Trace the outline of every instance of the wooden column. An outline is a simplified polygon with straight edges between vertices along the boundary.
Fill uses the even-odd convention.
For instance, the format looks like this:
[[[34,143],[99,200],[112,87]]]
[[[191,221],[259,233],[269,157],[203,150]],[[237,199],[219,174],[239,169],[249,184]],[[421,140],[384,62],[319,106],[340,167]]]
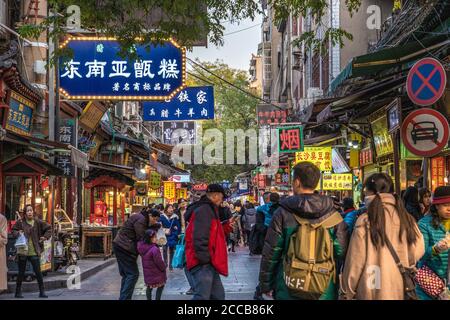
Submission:
[[[113,225],[116,226],[117,224],[117,189],[116,187],[112,187],[114,188],[113,205]]]

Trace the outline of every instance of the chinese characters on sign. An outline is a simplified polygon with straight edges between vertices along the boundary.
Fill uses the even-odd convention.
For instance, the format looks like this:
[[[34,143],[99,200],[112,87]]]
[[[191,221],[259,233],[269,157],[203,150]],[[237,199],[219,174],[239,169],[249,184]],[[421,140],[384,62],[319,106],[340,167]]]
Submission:
[[[207,184],[195,184],[194,186],[193,184],[192,190],[195,191],[206,191],[208,186]]]
[[[202,87],[188,87],[184,89],[169,101],[151,101],[143,103],[143,121],[169,121],[192,120],[214,119],[214,91],[212,86],[204,86]]]
[[[288,112],[286,109],[285,111],[283,107],[276,108],[278,107],[268,104],[262,104],[257,106],[258,125],[266,125],[286,123],[287,119]]]
[[[151,171],[149,177],[149,187],[154,190],[160,188],[161,184],[161,175],[155,171]]]
[[[188,197],[187,188],[180,188],[176,190],[177,197],[175,198],[180,199],[187,199]]]
[[[393,144],[391,136],[388,131],[387,126],[387,121],[386,114],[380,118],[373,122],[372,121],[373,139],[374,143],[377,157],[382,156],[393,153],[394,149],[393,148]]]
[[[341,191],[348,190],[352,190],[353,186],[353,175],[351,174],[330,174],[328,175],[323,175],[323,190]],[[318,188],[320,189],[320,185]]]
[[[360,151],[360,166],[362,167],[368,165],[373,164],[373,154],[371,148],[367,148]]]
[[[298,152],[303,151],[303,129],[300,125],[295,127],[290,127],[278,128],[279,146],[279,152],[283,153]]]
[[[436,158],[432,158],[431,165],[431,169],[432,173],[431,176],[432,190],[440,186],[445,186],[445,158],[443,157],[434,157]]]
[[[33,113],[35,106],[35,104],[18,94],[10,90],[9,95],[9,99],[8,103],[10,108],[9,110],[7,123],[5,128],[16,133],[24,135],[30,135]]]
[[[305,161],[314,163],[321,171],[331,172],[332,168],[332,158],[331,160],[332,148],[330,147],[304,147],[304,152],[297,152],[296,155],[295,163],[297,163]]]
[[[174,145],[181,144],[194,145],[196,142],[196,123],[193,121],[186,121],[182,122],[163,122],[163,144]]]
[[[75,123],[73,119],[67,119],[69,120],[64,120],[60,123],[59,130],[59,142],[75,146],[75,132],[74,134],[75,127]],[[72,164],[71,157],[70,155],[63,155],[59,154],[56,159],[57,167],[63,170],[65,176],[75,176],[75,168]]]
[[[120,46],[117,41],[105,38],[80,38],[72,37],[62,44],[61,48],[67,47],[73,51],[73,56],[70,61],[60,61],[60,80],[61,92],[69,99],[97,100],[104,99],[111,99],[160,100],[169,99],[181,88],[185,85],[185,49],[179,47],[174,41],[167,41],[162,45],[149,44],[145,45],[134,45],[138,58],[133,60],[119,56]]]
[[[164,198],[171,200],[176,198],[176,187],[174,182],[166,181],[165,180],[163,184],[164,188]]]
[[[290,176],[288,167],[286,166],[284,166],[279,169],[275,176],[275,184],[278,185],[289,185],[290,180]]]

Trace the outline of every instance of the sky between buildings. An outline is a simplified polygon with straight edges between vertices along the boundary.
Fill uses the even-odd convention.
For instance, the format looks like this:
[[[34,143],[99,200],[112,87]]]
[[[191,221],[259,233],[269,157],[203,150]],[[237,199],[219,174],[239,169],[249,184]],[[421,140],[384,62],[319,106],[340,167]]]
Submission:
[[[213,62],[218,59],[222,60],[232,68],[248,71],[251,55],[257,53],[257,47],[261,40],[261,30],[262,16],[258,15],[254,21],[247,19],[242,21],[238,24],[224,23],[226,29],[224,32],[224,45],[221,47],[217,47],[213,44],[209,43],[207,48],[203,47],[194,47],[192,52],[188,51],[187,56],[192,59],[198,58],[202,61],[208,61]],[[247,28],[247,30],[242,30]]]

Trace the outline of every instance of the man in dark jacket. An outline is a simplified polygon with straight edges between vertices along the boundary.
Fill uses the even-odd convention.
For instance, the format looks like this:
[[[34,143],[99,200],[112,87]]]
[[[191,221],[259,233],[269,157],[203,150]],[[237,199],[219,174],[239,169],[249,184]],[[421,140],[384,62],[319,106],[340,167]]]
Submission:
[[[137,242],[143,239],[146,231],[149,227],[153,227],[158,230],[160,226],[158,223],[160,214],[158,210],[153,209],[143,208],[140,213],[132,215],[130,217],[119,231],[113,242],[113,248],[118,264],[120,274],[122,278],[119,300],[131,300],[133,295],[134,289],[139,277],[139,271],[137,261],[138,254],[137,249]]]
[[[298,231],[298,223],[294,216],[294,214],[301,218],[310,220],[310,223],[319,223],[336,214],[332,199],[328,197],[319,195],[313,193],[320,179],[320,171],[316,166],[308,162],[303,162],[298,164],[294,167],[293,186],[294,195],[285,199],[280,202],[280,208],[275,212],[266,237],[262,257],[260,273],[259,277],[261,292],[276,299],[293,299],[290,295],[283,277],[283,261],[287,253],[289,246],[289,240],[294,233]],[[334,252],[336,257],[344,257],[347,245],[348,237],[345,224],[341,222],[336,228],[330,231],[330,235],[333,240]],[[337,297],[337,291],[336,284],[332,280],[322,299],[332,299]]]
[[[197,202],[188,207],[185,218],[188,223],[185,239],[186,245],[186,259],[187,267],[194,281],[194,295],[193,300],[225,300],[225,294],[220,275],[228,276],[228,256],[225,238],[231,231],[233,226],[233,219],[227,220],[221,222],[219,214],[219,208],[225,196],[225,192],[222,186],[215,184],[210,184],[207,189],[206,196],[204,196]]]
[[[17,238],[20,235],[25,235],[28,241],[28,247],[26,252],[18,252],[18,272],[15,297],[18,298],[23,298],[21,288],[26,269],[27,261],[30,261],[38,282],[40,294],[39,298],[47,298],[47,295],[45,294],[43,278],[40,265],[40,257],[43,250],[43,241],[47,240],[52,236],[51,226],[47,223],[37,218],[31,205],[27,205],[25,208],[25,213],[22,219],[17,222],[12,229],[13,236]]]

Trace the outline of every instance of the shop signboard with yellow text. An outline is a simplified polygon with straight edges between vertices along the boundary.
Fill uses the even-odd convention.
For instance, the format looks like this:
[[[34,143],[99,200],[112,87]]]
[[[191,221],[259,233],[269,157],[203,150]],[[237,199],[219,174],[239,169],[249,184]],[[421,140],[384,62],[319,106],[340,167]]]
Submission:
[[[296,156],[295,161],[296,164],[300,162],[311,162],[315,164],[322,171],[331,172],[332,168],[332,147],[311,147],[305,146],[303,152],[296,152]]]

